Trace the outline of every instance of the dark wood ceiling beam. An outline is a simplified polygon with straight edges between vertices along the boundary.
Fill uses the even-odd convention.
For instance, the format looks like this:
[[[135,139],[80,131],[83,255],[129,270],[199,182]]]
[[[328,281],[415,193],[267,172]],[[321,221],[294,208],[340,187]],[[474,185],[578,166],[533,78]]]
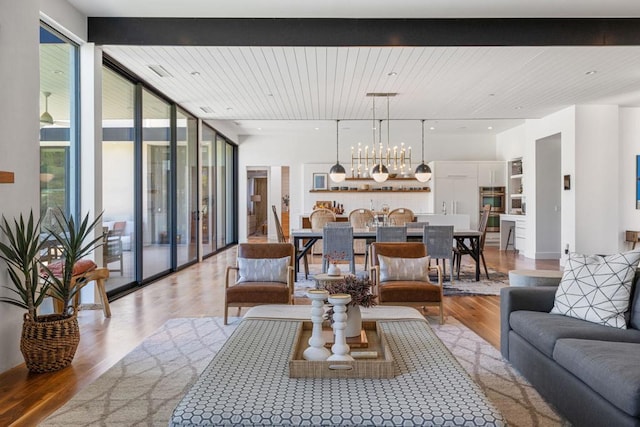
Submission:
[[[584,19],[387,19],[231,18],[121,18],[93,17],[88,20],[89,41],[104,45],[242,46],[589,46],[640,45],[640,18]]]

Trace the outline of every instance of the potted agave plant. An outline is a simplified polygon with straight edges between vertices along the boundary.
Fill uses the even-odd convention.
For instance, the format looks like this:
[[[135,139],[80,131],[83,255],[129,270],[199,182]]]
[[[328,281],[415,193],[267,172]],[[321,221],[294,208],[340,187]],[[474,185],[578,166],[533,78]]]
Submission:
[[[20,347],[28,369],[33,372],[48,372],[67,367],[72,361],[79,342],[79,328],[76,314],[72,304],[73,299],[83,285],[82,277],[74,274],[74,265],[93,250],[102,240],[102,236],[95,237],[93,232],[100,219],[100,215],[91,223],[87,214],[81,222],[76,222],[72,215],[68,217],[61,211],[54,217],[55,227],[44,231],[49,234],[43,239],[40,231],[41,221],[35,221],[32,211],[26,221],[22,214],[11,222],[3,217],[0,226],[0,230],[7,242],[0,241],[0,257],[7,265],[11,286],[4,286],[16,294],[12,297],[0,297],[0,301],[25,309],[24,320]],[[60,268],[54,272],[52,264],[44,265],[39,259],[46,243],[54,245],[62,257]],[[38,309],[49,295],[61,303],[62,311],[53,314],[39,315]]]

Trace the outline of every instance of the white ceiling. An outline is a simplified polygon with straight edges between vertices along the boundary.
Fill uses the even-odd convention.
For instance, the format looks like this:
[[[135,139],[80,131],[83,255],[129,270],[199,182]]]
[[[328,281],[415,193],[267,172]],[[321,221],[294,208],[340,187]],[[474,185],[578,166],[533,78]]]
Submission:
[[[239,134],[281,133],[313,128],[336,129],[330,120],[370,120],[372,115],[370,92],[397,92],[398,96],[390,99],[390,115],[393,120],[438,120],[438,130],[453,133],[488,132],[496,133],[520,123],[524,118],[538,118],[573,104],[616,103],[627,106],[640,106],[640,47],[223,47],[126,46],[104,46],[106,53],[200,118],[235,121]],[[68,0],[87,16],[308,17],[411,18],[461,17],[624,17],[640,16],[640,0],[540,0],[536,1],[520,0],[416,0],[393,2],[374,0],[311,1],[287,0],[237,0],[233,2],[143,0]],[[376,116],[386,118],[386,99],[377,99]],[[158,77],[149,65],[162,65],[171,77]],[[212,113],[204,113],[202,107],[211,109]]]

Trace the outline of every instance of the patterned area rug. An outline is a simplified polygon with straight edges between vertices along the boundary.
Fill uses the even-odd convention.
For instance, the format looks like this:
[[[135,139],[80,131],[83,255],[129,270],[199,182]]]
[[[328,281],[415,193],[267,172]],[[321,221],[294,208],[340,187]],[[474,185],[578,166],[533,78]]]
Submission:
[[[443,278],[444,294],[446,296],[481,295],[500,295],[500,289],[509,285],[508,274],[503,273],[489,268],[489,281],[481,267],[480,281],[475,282],[475,266],[469,265],[462,265],[460,272],[460,278],[457,279],[455,273],[453,284],[449,280],[448,268],[446,277]],[[304,279],[304,274],[299,272],[295,287],[294,296],[297,298],[306,298],[306,291],[316,287],[316,282],[312,276],[320,272],[320,266],[316,264],[310,264],[309,279]],[[364,266],[362,265],[356,265],[356,272],[364,272]],[[437,282],[435,275],[431,280]]]
[[[41,424],[43,426],[133,426],[166,425],[174,408],[211,359],[237,326],[237,319],[231,319],[232,324],[223,327],[222,318],[185,318],[170,320],[135,349]],[[445,325],[432,324],[436,333],[466,370],[503,414],[511,426],[562,426],[567,425],[522,377],[517,374],[501,357],[498,351],[453,318],[449,318]]]

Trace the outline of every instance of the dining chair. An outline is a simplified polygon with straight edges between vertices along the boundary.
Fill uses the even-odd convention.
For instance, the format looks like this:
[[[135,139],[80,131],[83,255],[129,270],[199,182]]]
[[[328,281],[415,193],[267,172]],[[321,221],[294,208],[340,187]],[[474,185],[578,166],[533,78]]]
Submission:
[[[242,307],[249,307],[266,304],[293,304],[295,249],[294,245],[290,243],[240,243],[237,247],[237,255],[236,266],[228,266],[225,275],[224,325],[227,324],[229,307],[238,307],[238,317]],[[235,281],[233,277],[232,272],[235,272]]]
[[[409,222],[405,224],[408,230],[409,229],[418,229],[423,230],[425,226],[429,226],[429,222],[414,221],[413,222]]]
[[[422,308],[424,313],[426,306],[438,306],[440,324],[444,323],[442,276],[440,266],[430,267],[425,245],[420,242],[391,242],[387,243],[375,242],[370,245],[370,257],[371,261],[370,276],[372,278],[373,292],[378,298],[378,303],[382,305],[404,305]],[[436,271],[438,279],[437,283],[430,282],[429,271]]]
[[[376,242],[407,242],[407,226],[380,226],[376,228]]]
[[[423,233],[423,242],[426,246],[427,252],[431,259],[435,259],[437,264],[439,264],[439,260],[443,260],[442,273],[444,278],[446,275],[446,260],[449,260],[450,272],[450,282],[453,283],[453,260],[454,254],[452,244],[454,237],[454,226],[438,225],[440,226],[425,226]]]
[[[487,279],[490,280],[483,252],[484,244],[485,244],[487,227],[491,206],[487,203],[483,208],[480,219],[478,229],[481,233],[479,246],[480,258],[476,262],[482,261]],[[453,247],[454,255],[454,266],[457,265],[457,278],[459,281],[459,275],[462,255],[471,255],[471,252],[459,244]]]
[[[109,230],[107,227],[103,227],[103,267],[107,268],[109,272],[119,272],[122,277],[123,274],[123,254],[122,231],[118,229],[113,229]],[[109,265],[116,262],[118,263],[118,268],[109,268]]]
[[[321,208],[315,210],[310,214],[309,219],[311,226],[312,230],[322,230],[327,223],[332,222],[336,222],[336,216],[334,212],[328,209]],[[314,255],[322,250],[322,244],[318,242],[311,247],[311,254]]]
[[[322,241],[323,251],[322,272],[326,274],[329,264],[329,257],[337,258],[344,261],[349,261],[350,267],[350,272],[356,275],[355,262],[353,231],[353,227],[332,227],[327,225],[323,229],[323,237]]]
[[[397,208],[389,212],[388,217],[390,223],[396,226],[401,226],[414,221],[414,213],[410,209],[404,208]]]
[[[281,223],[278,216],[276,206],[272,204],[272,209],[274,216],[277,234],[279,243],[288,243],[283,231]],[[306,252],[303,257],[304,266],[305,272],[305,279],[308,279],[309,270],[308,259]],[[298,256],[300,252],[300,248],[295,248],[296,252],[296,256]]]
[[[348,216],[349,222],[354,229],[365,229],[373,223],[374,219],[374,214],[370,209],[360,208],[351,211]],[[369,244],[375,240],[373,239],[359,239],[354,242],[354,252],[357,254],[365,254],[365,271],[367,270],[368,264],[368,252]]]

